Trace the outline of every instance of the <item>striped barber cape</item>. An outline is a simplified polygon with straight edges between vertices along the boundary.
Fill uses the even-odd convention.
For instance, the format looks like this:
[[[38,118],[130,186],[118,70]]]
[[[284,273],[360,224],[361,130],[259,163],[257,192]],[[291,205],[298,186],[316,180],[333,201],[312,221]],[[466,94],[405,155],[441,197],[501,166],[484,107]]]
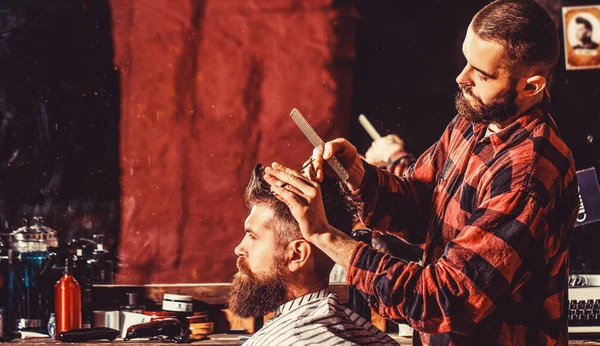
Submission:
[[[338,297],[327,288],[320,290],[295,299],[280,306],[275,312],[273,318],[267,321],[262,328],[243,344],[247,346],[265,346],[274,345],[278,346],[293,345],[297,346],[308,345],[399,345],[393,339],[351,310],[344,307],[339,301]]]

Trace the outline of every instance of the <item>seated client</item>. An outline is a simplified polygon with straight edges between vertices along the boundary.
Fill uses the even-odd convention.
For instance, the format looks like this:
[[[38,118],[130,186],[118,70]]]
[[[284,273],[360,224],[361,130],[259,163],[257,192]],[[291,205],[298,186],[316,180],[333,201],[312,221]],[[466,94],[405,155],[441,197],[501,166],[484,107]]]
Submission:
[[[245,221],[245,236],[235,250],[238,270],[233,279],[229,300],[229,309],[241,317],[257,317],[274,311],[274,316],[266,322],[264,326],[247,341],[244,345],[370,345],[398,345],[395,341],[363,318],[341,305],[337,296],[328,289],[328,278],[334,262],[318,249],[302,238],[298,225],[286,205],[277,199],[270,191],[270,185],[263,180],[260,164],[254,170],[244,197],[251,212]],[[354,208],[341,184],[325,180],[321,185],[326,215],[331,224],[338,229],[352,229]]]

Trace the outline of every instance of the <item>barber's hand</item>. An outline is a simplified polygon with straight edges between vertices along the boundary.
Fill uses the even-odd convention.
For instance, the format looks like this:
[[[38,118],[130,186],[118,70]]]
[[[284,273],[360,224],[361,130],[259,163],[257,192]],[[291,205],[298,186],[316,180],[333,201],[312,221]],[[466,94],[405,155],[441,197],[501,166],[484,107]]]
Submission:
[[[278,163],[274,162],[271,167],[266,167],[264,178],[271,186],[272,191],[276,197],[288,206],[293,216],[297,221],[303,236],[306,240],[311,241],[312,236],[326,231],[330,228],[324,209],[323,202],[319,184],[306,178],[299,173]]]
[[[390,157],[396,152],[404,149],[404,145],[403,140],[396,135],[391,134],[373,141],[372,144],[365,154],[365,160],[369,163],[375,166],[385,168]]]
[[[328,142],[323,147],[319,146],[313,150],[312,161],[311,166],[304,171],[312,181],[322,182],[323,178],[323,173],[333,177],[338,176],[329,165],[323,162],[335,156],[348,173],[349,177],[346,182],[351,191],[359,187],[364,177],[365,173],[364,167],[355,147],[344,138],[338,138]]]

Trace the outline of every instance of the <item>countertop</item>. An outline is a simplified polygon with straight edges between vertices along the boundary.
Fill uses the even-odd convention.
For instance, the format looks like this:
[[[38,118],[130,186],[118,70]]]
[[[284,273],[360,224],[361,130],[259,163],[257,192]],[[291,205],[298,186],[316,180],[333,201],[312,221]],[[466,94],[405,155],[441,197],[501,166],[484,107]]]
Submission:
[[[214,334],[209,336],[209,339],[198,341],[194,341],[192,345],[242,345],[244,341],[239,339],[240,334]],[[168,345],[172,346],[175,343],[167,342],[163,342],[155,340],[136,339],[128,341],[118,339],[113,342],[103,341],[97,341],[85,343],[78,343],[78,345],[89,345],[108,344],[134,346],[141,345],[145,346],[162,345],[166,346]],[[24,340],[16,339],[8,343],[23,346],[35,346],[58,345],[64,345],[64,343],[48,338],[39,338],[37,339],[30,339]],[[600,345],[600,341],[578,340],[570,340],[568,345],[575,346],[579,346],[584,345],[588,346],[595,345]],[[408,346],[412,345],[412,338],[400,337],[396,335],[390,334],[401,346]]]
[[[240,334],[212,334],[208,339],[200,341],[195,341],[190,344],[194,345],[242,345],[244,341],[239,339]],[[178,345],[171,342],[163,342],[155,340],[135,339],[128,341],[123,341],[122,339],[118,339],[112,342],[106,341],[95,341],[84,343],[77,343],[77,345],[94,345],[105,344],[135,346],[139,345],[148,346],[158,345],[169,346]],[[13,344],[21,346],[41,346],[54,345],[75,344],[73,343],[65,343],[48,338],[34,338],[24,340],[16,339],[6,344]],[[407,346],[412,345],[412,338],[400,337],[395,335],[391,335],[395,340],[399,342],[401,346]]]

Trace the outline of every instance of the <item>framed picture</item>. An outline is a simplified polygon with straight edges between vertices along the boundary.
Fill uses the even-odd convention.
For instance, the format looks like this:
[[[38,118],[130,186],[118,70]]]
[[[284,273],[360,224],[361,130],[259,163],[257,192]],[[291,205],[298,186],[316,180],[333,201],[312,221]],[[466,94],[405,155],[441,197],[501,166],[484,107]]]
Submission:
[[[590,5],[590,6],[562,7],[564,34],[564,39],[566,66],[566,70],[577,69],[585,69],[600,68],[600,5]]]

